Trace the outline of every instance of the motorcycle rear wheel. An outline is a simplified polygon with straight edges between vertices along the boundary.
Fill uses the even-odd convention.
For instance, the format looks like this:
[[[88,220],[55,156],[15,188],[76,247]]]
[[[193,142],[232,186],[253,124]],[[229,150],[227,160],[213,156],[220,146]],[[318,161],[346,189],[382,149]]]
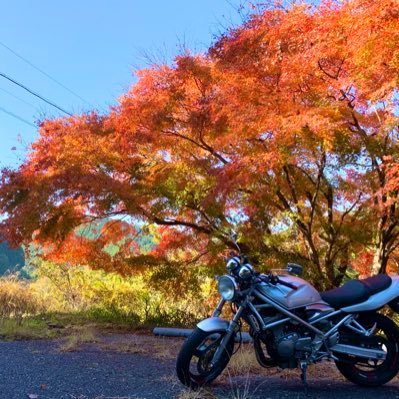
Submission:
[[[219,376],[228,364],[233,353],[234,347],[234,334],[230,339],[219,361],[215,364],[210,364],[216,350],[225,334],[225,331],[217,332],[205,332],[197,327],[184,343],[177,357],[176,368],[177,375],[182,384],[194,389],[211,382]]]
[[[339,355],[339,361],[336,361],[337,368],[346,379],[361,386],[368,387],[375,387],[383,385],[395,377],[399,370],[399,331],[395,323],[387,317],[380,314],[376,314],[361,315],[358,320],[363,327],[369,329],[376,323],[376,328],[372,336],[364,339],[363,346],[376,349],[383,349],[386,353],[386,359],[379,361],[363,359],[347,355]],[[349,344],[358,345],[362,339],[359,334],[353,333],[349,338]]]

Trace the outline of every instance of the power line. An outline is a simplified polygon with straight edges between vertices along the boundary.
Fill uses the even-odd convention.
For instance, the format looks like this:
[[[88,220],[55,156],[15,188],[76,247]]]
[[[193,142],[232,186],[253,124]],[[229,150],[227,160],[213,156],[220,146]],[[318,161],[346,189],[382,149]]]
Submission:
[[[83,98],[78,94],[50,75],[40,68],[35,65],[27,59],[21,55],[19,54],[8,46],[0,41],[0,45],[5,48],[19,58],[36,70],[63,88],[88,105],[94,108],[95,108],[95,106]]]
[[[36,106],[17,96],[5,89],[1,87],[0,86],[0,90],[4,92],[18,100],[33,108],[37,111],[39,111],[39,110]]]
[[[6,79],[22,88],[31,94],[37,97],[48,104],[56,108],[66,114],[70,116],[72,116],[72,114],[67,111],[53,102],[45,98],[39,94],[30,89],[24,85],[18,82],[12,78],[3,73],[0,72],[0,76],[5,78]]]
[[[7,110],[0,106],[0,111],[2,111],[7,114],[17,119],[22,122],[27,124],[32,127],[37,128],[37,126],[36,126],[30,122],[23,118]]]

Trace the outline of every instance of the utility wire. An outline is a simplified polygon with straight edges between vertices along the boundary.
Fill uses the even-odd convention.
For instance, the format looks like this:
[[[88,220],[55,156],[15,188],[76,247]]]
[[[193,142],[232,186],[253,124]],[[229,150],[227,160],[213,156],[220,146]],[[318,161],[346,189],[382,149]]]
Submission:
[[[53,102],[45,98],[39,94],[30,89],[24,85],[18,82],[12,78],[5,74],[0,72],[0,76],[3,77],[13,83],[22,88],[31,94],[37,97],[48,104],[56,108],[66,114],[70,116],[72,116],[72,114],[67,111]]]
[[[50,75],[35,65],[27,59],[19,54],[8,46],[0,41],[0,45],[5,48],[19,58],[36,70],[38,71],[51,80],[75,96],[88,105],[94,108],[95,108],[95,106],[83,98],[78,94]]]
[[[34,128],[37,128],[37,126],[36,126],[30,122],[23,118],[7,110],[0,106],[0,111],[1,111],[15,118],[24,123],[29,125],[30,126]]]
[[[34,105],[19,97],[15,95],[11,92],[1,87],[0,86],[0,90],[4,92],[18,100],[33,108],[37,111],[39,112],[39,109]]]

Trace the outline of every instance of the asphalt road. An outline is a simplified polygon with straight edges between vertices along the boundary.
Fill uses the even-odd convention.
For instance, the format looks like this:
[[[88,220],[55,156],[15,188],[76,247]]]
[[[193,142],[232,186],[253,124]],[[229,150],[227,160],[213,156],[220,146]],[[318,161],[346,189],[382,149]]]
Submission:
[[[0,399],[152,399],[173,399],[182,394],[182,388],[174,375],[174,351],[181,342],[155,339],[134,340],[134,344],[130,346],[129,341],[132,337],[124,336],[122,344],[118,346],[119,336],[107,337],[106,343],[86,344],[71,352],[60,352],[60,341],[28,341],[0,342],[0,368],[1,372],[0,387]],[[276,374],[267,377],[267,369],[263,375],[247,375],[235,377],[226,376],[212,387],[215,397],[223,399],[260,399],[305,398],[309,397],[333,399],[342,398],[362,399],[369,398],[399,398],[399,378],[383,387],[376,389],[360,388],[346,381],[324,368],[321,376],[310,375],[309,381],[310,385],[307,397],[299,380],[294,372]],[[210,398],[204,394],[198,393],[195,399]]]

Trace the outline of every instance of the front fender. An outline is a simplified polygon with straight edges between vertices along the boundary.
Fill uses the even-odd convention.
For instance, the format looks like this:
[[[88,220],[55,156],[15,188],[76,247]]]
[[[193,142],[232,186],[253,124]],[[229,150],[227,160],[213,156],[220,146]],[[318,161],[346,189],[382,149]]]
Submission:
[[[229,322],[226,320],[222,319],[218,317],[211,317],[200,321],[197,325],[197,327],[203,331],[208,332],[226,331],[227,330],[229,326]]]

